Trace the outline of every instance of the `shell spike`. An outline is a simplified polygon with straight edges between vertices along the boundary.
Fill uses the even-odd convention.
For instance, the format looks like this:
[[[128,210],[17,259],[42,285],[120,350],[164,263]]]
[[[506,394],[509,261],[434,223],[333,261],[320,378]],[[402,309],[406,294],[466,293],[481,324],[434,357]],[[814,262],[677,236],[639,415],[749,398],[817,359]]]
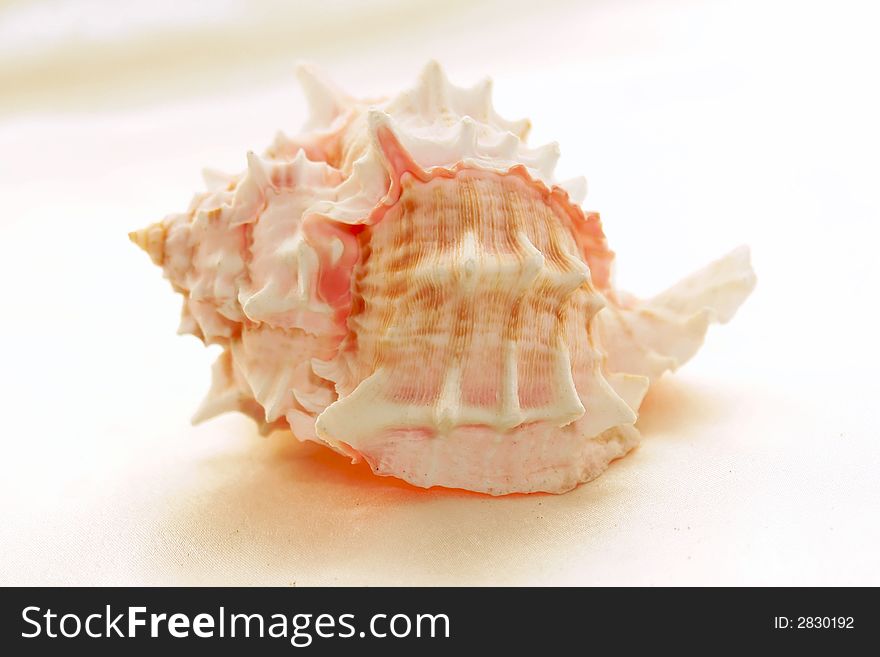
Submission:
[[[224,350],[214,363],[212,367],[212,377],[210,389],[203,399],[199,407],[191,419],[192,424],[198,424],[223,413],[241,410],[241,404],[243,396],[235,381],[232,355],[229,350]]]
[[[478,139],[477,126],[475,121],[470,116],[464,116],[460,123],[458,138],[458,147],[463,157],[468,157],[477,154]]]
[[[739,307],[756,286],[756,278],[751,266],[750,249],[746,246],[740,246],[726,255],[687,277],[652,299],[651,303],[655,306],[682,315],[695,315],[703,310],[708,310],[714,320],[725,324],[733,317]]]
[[[469,92],[472,97],[474,106],[473,111],[474,118],[486,123],[491,120],[493,109],[492,100],[493,84],[491,78],[486,77],[471,88]]]
[[[338,116],[346,111],[352,105],[350,97],[340,90],[322,73],[311,64],[304,62],[299,62],[296,67],[296,74],[308,104],[310,112],[310,117],[304,128],[305,130],[329,127]]]
[[[420,178],[425,178],[425,172],[415,161],[396,135],[391,125],[391,119],[387,114],[379,110],[371,109],[368,113],[369,128],[376,147],[381,154],[391,177],[393,185],[399,186],[399,182],[404,173],[408,172]]]
[[[232,211],[229,217],[229,226],[234,227],[256,221],[258,211],[264,200],[264,191],[271,186],[270,176],[262,159],[250,150],[247,154],[247,172],[235,191],[232,201]]]
[[[536,161],[534,167],[540,172],[542,176],[548,179],[553,179],[553,174],[561,154],[560,148],[558,142],[553,141],[539,147],[534,150],[535,159]]]
[[[430,60],[422,71],[416,93],[420,95],[420,99],[426,105],[425,109],[430,112],[443,113],[449,99],[450,83],[441,66],[436,60]]]
[[[261,190],[271,186],[271,181],[265,166],[261,158],[252,151],[247,152],[248,175]]]
[[[521,142],[517,136],[510,132],[506,132],[497,143],[498,156],[512,161],[516,157]]]
[[[205,337],[190,309],[189,304],[185,302],[182,306],[177,335],[192,335],[198,338],[204,342]]]

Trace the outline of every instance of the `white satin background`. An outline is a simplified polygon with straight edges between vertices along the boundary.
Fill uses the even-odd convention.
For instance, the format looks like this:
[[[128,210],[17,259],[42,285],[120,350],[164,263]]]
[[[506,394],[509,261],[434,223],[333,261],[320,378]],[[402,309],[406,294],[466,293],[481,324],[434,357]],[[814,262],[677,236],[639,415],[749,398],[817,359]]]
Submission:
[[[167,2],[114,18],[120,2],[58,3],[11,3],[0,11],[0,323],[2,327],[0,528],[1,584],[438,585],[880,584],[880,435],[877,418],[880,152],[877,17],[871,2],[708,2],[376,3],[332,2],[323,11],[287,3],[221,3],[206,20],[196,2]],[[180,300],[125,233],[187,206],[203,166],[234,171],[243,168],[245,151],[265,147],[279,128],[295,133],[307,112],[290,71],[297,57],[314,61],[354,94],[391,93],[409,84],[432,56],[459,85],[494,76],[496,109],[504,116],[534,120],[530,143],[561,142],[560,178],[586,174],[590,189],[585,207],[600,211],[617,261],[618,283],[634,293],[649,295],[741,243],[751,244],[759,286],[730,325],[712,329],[702,353],[651,391],[639,422],[644,444],[596,480],[562,496],[489,497],[457,491],[414,489],[279,432],[262,440],[247,419],[229,415],[193,428],[188,422],[208,384],[213,351],[175,333]]]

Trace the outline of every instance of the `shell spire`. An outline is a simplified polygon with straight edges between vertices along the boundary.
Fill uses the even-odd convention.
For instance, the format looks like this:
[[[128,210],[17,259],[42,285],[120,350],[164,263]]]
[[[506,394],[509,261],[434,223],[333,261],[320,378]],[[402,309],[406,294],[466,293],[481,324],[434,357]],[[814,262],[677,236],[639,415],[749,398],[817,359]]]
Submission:
[[[141,230],[132,231],[128,233],[129,239],[147,253],[155,265],[162,266],[164,255],[165,230],[162,224],[153,224]]]
[[[456,487],[493,494],[541,491],[560,493],[591,479],[638,444],[637,412],[650,383],[694,356],[710,323],[728,321],[756,284],[746,249],[737,250],[654,298],[643,301],[615,288],[611,276],[612,259],[598,214],[580,208],[587,191],[585,178],[556,182],[554,170],[561,151],[555,142],[535,147],[525,144],[530,122],[505,120],[494,110],[490,79],[465,88],[452,84],[437,62],[429,62],[413,87],[387,100],[352,99],[307,64],[296,70],[311,111],[303,132],[291,138],[280,133],[264,154],[248,153],[246,170],[236,175],[205,173],[206,191],[196,195],[188,209],[128,236],[147,253],[184,299],[179,330],[221,347],[208,394],[194,421],[231,410],[252,416],[262,433],[288,427],[297,438],[327,445],[355,461],[365,460],[376,474],[399,477],[419,486]]]

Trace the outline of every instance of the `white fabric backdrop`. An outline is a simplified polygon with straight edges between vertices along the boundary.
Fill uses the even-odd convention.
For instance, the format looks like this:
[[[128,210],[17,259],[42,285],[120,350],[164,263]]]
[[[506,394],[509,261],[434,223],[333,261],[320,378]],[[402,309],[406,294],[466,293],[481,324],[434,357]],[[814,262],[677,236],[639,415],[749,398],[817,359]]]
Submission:
[[[66,82],[64,49],[35,55],[0,51],[0,204],[2,367],[1,584],[880,584],[880,433],[875,415],[877,393],[878,165],[880,106],[875,67],[880,55],[870,3],[718,2],[558,3],[514,11],[503,4],[449,5],[449,16],[404,14],[395,3],[382,3],[380,18],[298,48],[295,42],[239,60],[218,48],[214,58],[180,52],[182,73],[163,60],[124,71],[97,68],[108,80],[85,87]],[[455,491],[414,489],[279,433],[262,440],[246,419],[229,415],[193,429],[187,422],[207,386],[214,352],[175,334],[179,301],[125,232],[185,207],[204,166],[240,170],[246,150],[264,148],[278,127],[293,133],[306,115],[289,70],[295,56],[313,58],[356,94],[392,92],[413,80],[425,59],[437,56],[461,85],[493,73],[500,113],[533,118],[532,144],[556,138],[562,144],[561,178],[584,173],[591,184],[586,207],[601,211],[625,288],[648,295],[740,243],[751,243],[759,286],[731,325],[715,329],[695,360],[650,393],[640,423],[644,444],[598,480],[563,496],[520,496],[498,499]],[[134,43],[161,50],[163,40],[151,33]],[[37,73],[40,56],[55,66],[41,82]],[[87,62],[114,46],[99,45],[80,56]],[[253,40],[272,21],[247,23]],[[214,29],[234,33],[236,14]],[[195,42],[208,48],[210,31]]]

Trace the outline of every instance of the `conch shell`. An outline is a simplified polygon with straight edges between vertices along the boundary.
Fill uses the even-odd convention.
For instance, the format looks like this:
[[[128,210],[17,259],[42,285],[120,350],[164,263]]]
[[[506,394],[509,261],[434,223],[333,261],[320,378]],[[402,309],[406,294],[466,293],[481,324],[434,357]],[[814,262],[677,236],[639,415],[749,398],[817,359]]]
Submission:
[[[698,348],[711,321],[727,322],[755,285],[747,248],[740,248],[651,300],[642,301],[614,289],[611,278],[612,259],[598,215],[580,209],[587,183],[582,179],[557,184],[552,175],[559,152],[556,143],[531,149],[525,142],[529,121],[506,121],[493,110],[489,80],[468,89],[452,86],[436,63],[428,64],[415,87],[390,100],[362,101],[347,96],[306,66],[298,72],[313,113],[302,134],[292,139],[280,134],[262,157],[249,152],[246,171],[241,175],[206,174],[207,191],[196,196],[188,209],[129,236],[151,256],[184,299],[180,330],[225,349],[213,367],[213,383],[195,421],[236,409],[253,417],[263,432],[289,427],[297,438],[325,444],[357,461],[364,459],[376,474],[395,476],[422,487],[456,487],[496,495],[540,491],[561,493],[591,479],[638,444],[637,411],[650,382],[687,361]]]

